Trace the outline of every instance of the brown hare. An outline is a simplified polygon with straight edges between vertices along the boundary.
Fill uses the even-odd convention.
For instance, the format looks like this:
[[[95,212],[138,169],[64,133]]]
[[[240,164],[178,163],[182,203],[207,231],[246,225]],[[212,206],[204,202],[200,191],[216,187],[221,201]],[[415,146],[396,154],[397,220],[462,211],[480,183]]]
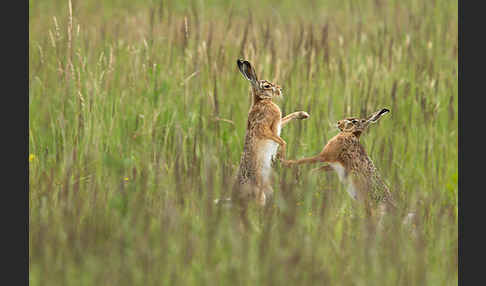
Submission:
[[[243,151],[232,195],[234,200],[243,201],[248,201],[248,199],[256,199],[257,203],[263,206],[268,198],[272,195],[273,191],[270,181],[272,162],[275,158],[275,155],[281,159],[285,158],[286,143],[280,136],[281,128],[293,119],[305,119],[309,117],[309,114],[303,111],[291,113],[283,118],[280,108],[271,99],[282,96],[282,91],[280,86],[265,80],[258,80],[255,70],[248,61],[239,59],[238,58],[237,63],[238,68],[241,73],[250,83],[252,95],[252,102],[248,116],[246,132]],[[279,146],[281,148],[276,155]]]
[[[357,201],[364,202],[368,214],[374,213],[374,210],[379,210],[380,215],[387,211],[395,210],[395,206],[389,189],[381,177],[372,161],[367,154],[359,140],[361,135],[371,124],[376,122],[385,114],[390,111],[387,109],[381,109],[364,119],[356,118],[347,118],[336,122],[340,132],[329,141],[318,155],[312,157],[295,160],[282,161],[283,165],[288,166],[296,164],[324,162],[329,164],[323,166],[317,169],[327,171],[334,170],[338,174],[340,181],[346,185],[346,189],[350,196]]]

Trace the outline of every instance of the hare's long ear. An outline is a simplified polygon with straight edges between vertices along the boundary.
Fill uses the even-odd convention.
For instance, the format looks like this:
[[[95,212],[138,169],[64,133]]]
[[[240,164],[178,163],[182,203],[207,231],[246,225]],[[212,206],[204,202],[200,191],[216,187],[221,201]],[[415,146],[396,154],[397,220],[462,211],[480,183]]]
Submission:
[[[258,79],[256,75],[255,71],[249,62],[245,60],[238,59],[237,61],[237,65],[240,71],[245,78],[250,81],[253,86],[257,88],[259,88]]]
[[[374,113],[369,117],[368,117],[367,121],[370,123],[374,123],[378,121],[382,116],[391,111],[388,109],[384,108]]]

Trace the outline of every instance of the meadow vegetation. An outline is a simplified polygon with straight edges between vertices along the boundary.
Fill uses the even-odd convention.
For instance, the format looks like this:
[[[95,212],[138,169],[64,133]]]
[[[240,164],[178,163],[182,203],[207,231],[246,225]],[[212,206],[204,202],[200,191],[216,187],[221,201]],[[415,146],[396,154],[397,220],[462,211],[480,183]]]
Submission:
[[[143,1],[50,0],[29,2],[29,285],[456,285],[458,281],[458,5],[457,1],[380,0],[278,1],[169,0]],[[364,116],[384,107],[392,111],[362,136],[362,143],[394,194],[403,212],[416,210],[418,221],[413,235],[393,217],[386,221],[386,231],[376,233],[361,209],[354,204],[334,173],[309,173],[313,166],[286,169],[279,163],[274,164],[274,200],[264,210],[250,205],[251,230],[243,233],[234,227],[233,209],[214,206],[213,199],[229,196],[242,152],[248,111],[250,106],[249,85],[236,68],[236,58],[249,59],[260,77],[282,85],[284,96],[278,103],[284,115],[301,109],[311,114],[307,120],[290,122],[280,135],[287,143],[287,159],[316,155],[337,132],[336,121],[348,116]]]

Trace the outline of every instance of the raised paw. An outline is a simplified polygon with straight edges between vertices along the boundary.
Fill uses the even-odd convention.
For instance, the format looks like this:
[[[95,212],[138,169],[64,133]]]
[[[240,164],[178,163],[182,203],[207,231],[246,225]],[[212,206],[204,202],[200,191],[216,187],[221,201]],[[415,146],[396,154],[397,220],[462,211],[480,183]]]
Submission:
[[[282,165],[286,167],[291,167],[293,163],[294,165],[295,161],[291,160],[281,160]]]
[[[307,112],[303,111],[300,111],[298,115],[297,119],[305,119],[309,117],[310,116]]]

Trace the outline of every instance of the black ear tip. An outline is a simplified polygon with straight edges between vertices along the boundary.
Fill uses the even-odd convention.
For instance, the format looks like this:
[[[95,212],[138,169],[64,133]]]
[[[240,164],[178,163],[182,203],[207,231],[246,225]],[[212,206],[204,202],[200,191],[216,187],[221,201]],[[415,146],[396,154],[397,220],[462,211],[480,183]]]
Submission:
[[[244,64],[250,66],[251,66],[250,62],[247,60],[242,59],[238,59],[237,62],[239,64]]]
[[[390,110],[385,108],[384,108],[380,111],[379,115],[380,113],[380,115],[385,113],[390,112]]]

